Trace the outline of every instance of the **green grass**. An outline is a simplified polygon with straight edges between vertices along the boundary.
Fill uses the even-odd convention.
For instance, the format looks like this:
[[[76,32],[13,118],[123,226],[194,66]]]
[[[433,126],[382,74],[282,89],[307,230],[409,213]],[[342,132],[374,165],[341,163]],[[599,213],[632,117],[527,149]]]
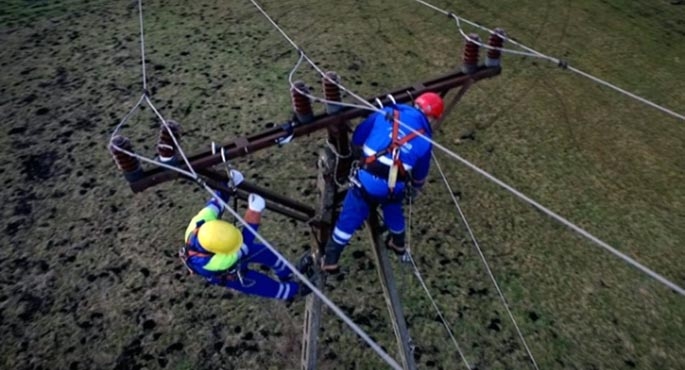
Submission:
[[[150,369],[297,368],[303,303],[290,306],[232,294],[187,275],[175,255],[186,222],[203,203],[207,194],[184,182],[170,183],[133,195],[111,162],[105,146],[112,129],[137,100],[141,91],[137,9],[133,2],[5,1],[0,9],[0,115],[5,131],[0,137],[0,161],[6,241],[0,249],[0,321],[5,337],[0,343],[1,368]],[[503,74],[472,87],[435,140],[682,286],[685,231],[685,123],[547,63],[505,55]],[[680,297],[443,154],[437,154],[472,226],[541,369],[675,369],[684,368],[685,306]],[[200,0],[195,2],[145,1],[148,82],[155,103],[165,116],[180,121],[184,128],[183,145],[190,153],[208,148],[209,144],[260,130],[289,117],[288,75],[297,54],[248,2]],[[435,4],[490,27],[502,26],[519,41],[681,113],[685,104],[685,8],[665,1],[487,1],[464,3],[439,1]],[[411,1],[269,1],[262,5],[323,69],[337,70],[346,85],[365,96],[426,79],[458,66],[462,43],[453,22]],[[526,355],[434,168],[429,185],[413,210],[412,245],[421,271],[470,362],[482,369],[530,369]],[[393,355],[396,348],[363,230],[342,258],[347,270],[342,281],[332,279],[327,290],[332,298]],[[323,136],[318,134],[234,162],[250,178],[283,194],[315,203],[315,161]],[[464,368],[420,287],[403,265],[395,268],[412,336],[418,347],[420,368]],[[384,364],[328,311],[321,336],[320,369],[381,368]],[[307,228],[268,212],[264,218],[263,234],[291,258],[297,256],[310,240]],[[138,152],[153,156],[158,122],[146,108],[124,130]],[[318,76],[306,67],[297,76],[318,89]],[[471,132],[476,140],[460,139]]]

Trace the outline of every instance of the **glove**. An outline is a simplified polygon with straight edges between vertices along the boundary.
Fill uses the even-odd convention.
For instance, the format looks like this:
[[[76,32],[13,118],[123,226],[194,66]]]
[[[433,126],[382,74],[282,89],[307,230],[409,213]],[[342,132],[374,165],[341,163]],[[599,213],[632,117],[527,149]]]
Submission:
[[[230,176],[229,181],[229,187],[233,188],[237,186],[244,181],[244,177],[242,173],[236,170],[232,169],[231,169],[229,173]]]
[[[253,193],[248,196],[248,206],[249,210],[250,210],[261,213],[264,210],[265,206],[265,200],[260,196],[256,194]]]

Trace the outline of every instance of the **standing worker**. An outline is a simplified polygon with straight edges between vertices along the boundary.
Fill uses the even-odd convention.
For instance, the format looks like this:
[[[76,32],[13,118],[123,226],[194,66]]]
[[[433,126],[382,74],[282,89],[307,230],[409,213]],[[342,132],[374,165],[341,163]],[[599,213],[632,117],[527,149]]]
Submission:
[[[385,224],[390,232],[385,245],[399,255],[405,254],[405,223],[402,205],[405,191],[409,191],[412,199],[423,186],[428,173],[431,157],[431,142],[401,125],[400,121],[427,138],[431,139],[431,121],[440,117],[444,109],[443,99],[435,93],[429,92],[421,95],[415,100],[414,105],[399,104],[383,108],[383,111],[372,114],[355,129],[352,139],[353,148],[361,147],[362,154],[359,169],[350,179],[354,186],[349,189],[344,200],[342,211],[338,219],[333,233],[325,248],[325,253],[322,263],[322,269],[329,272],[338,272],[338,262],[342,251],[357,230],[367,218],[371,207],[381,206]]]
[[[246,228],[241,231],[230,223],[221,219],[224,208],[218,197],[227,203],[230,195],[218,190],[215,197],[211,198],[203,209],[192,219],[185,232],[185,245],[180,249],[179,254],[183,262],[190,272],[202,276],[210,283],[227,287],[247,294],[276,299],[289,300],[299,295],[304,295],[310,292],[309,288],[296,282],[291,281],[293,276],[292,272],[281,259],[265,246],[255,241],[255,234]],[[257,231],[265,204],[264,198],[251,193],[248,198],[248,209],[245,214],[244,218],[248,225]],[[249,263],[257,263],[271,268],[279,280],[279,282],[262,273],[247,268]],[[235,170],[231,170],[232,185],[236,186],[243,181],[243,175]]]

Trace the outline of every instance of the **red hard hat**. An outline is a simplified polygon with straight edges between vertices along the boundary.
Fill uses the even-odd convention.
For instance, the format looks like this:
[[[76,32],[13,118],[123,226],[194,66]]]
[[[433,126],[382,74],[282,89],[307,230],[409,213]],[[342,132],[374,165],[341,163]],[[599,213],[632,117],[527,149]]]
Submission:
[[[442,98],[438,94],[431,92],[427,92],[420,95],[415,101],[415,105],[419,107],[424,113],[426,115],[433,118],[440,118],[443,112],[444,108],[444,103]]]

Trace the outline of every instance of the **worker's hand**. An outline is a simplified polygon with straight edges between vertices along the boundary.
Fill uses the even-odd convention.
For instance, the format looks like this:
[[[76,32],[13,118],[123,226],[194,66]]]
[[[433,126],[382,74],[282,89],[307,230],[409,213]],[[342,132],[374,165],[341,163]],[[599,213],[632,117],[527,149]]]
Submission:
[[[254,193],[249,195],[248,200],[248,208],[253,211],[259,212],[260,213],[264,210],[265,206],[265,201],[262,197]]]
[[[234,169],[231,169],[229,173],[230,177],[229,182],[229,187],[233,187],[232,188],[237,186],[244,181],[244,177],[242,173]]]

